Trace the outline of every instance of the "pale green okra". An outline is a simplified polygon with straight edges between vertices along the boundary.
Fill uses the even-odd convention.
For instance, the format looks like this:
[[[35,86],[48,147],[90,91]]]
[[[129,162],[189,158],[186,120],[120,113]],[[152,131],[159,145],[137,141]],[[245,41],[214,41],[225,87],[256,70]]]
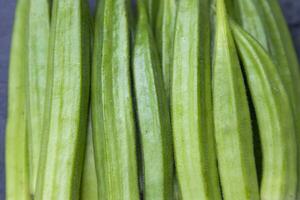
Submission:
[[[28,156],[27,145],[26,122],[26,92],[25,83],[26,79],[25,74],[27,62],[27,25],[29,14],[29,0],[18,0],[15,14],[15,18],[12,39],[9,68],[8,87],[8,108],[7,113],[5,157],[6,177],[6,200],[30,200],[31,198],[29,176]]]
[[[238,57],[231,32],[224,0],[216,0],[216,28],[213,70],[213,106],[215,134],[218,165],[223,196],[224,200],[252,200],[259,199],[259,193],[253,148],[252,133],[249,110],[243,77]]]
[[[117,199],[122,200],[139,200],[138,180],[136,154],[136,145],[135,138],[136,132],[134,120],[130,71],[130,46],[129,1],[125,0],[104,0],[98,3],[95,28],[93,60],[92,77],[92,122],[95,157],[98,186],[99,199],[113,200]]]
[[[174,147],[177,176],[182,199],[221,199],[216,163],[214,142],[211,94],[210,38],[209,14],[210,1],[206,0],[201,1],[195,0],[178,2],[177,18],[175,28],[174,50],[171,101],[171,116],[173,132]]]
[[[80,195],[80,190],[81,174],[84,157],[86,139],[88,115],[89,85],[90,61],[89,62],[90,43],[88,35],[88,12],[85,0],[53,0],[49,48],[49,60],[47,74],[46,105],[44,119],[44,135],[42,139],[41,159],[40,159],[36,193],[36,199],[57,199],[72,200],[79,199]]]

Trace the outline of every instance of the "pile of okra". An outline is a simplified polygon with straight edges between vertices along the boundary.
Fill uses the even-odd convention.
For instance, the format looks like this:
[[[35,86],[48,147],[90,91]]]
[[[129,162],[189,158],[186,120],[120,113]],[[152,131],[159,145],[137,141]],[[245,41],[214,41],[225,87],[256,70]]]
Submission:
[[[17,0],[9,66],[8,109],[6,136],[6,200],[213,200],[300,200],[300,68],[288,28],[277,0],[135,0],[98,0],[95,12],[91,12],[88,0]]]

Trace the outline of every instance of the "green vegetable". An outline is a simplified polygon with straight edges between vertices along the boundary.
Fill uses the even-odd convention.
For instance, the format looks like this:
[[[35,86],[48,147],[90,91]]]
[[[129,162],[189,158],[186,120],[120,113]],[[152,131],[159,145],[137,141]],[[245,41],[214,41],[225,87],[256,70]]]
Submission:
[[[138,7],[138,17],[134,47],[133,58],[133,68],[134,84],[137,109],[137,119],[141,136],[141,146],[143,162],[144,184],[144,199],[173,199],[173,160],[172,137],[170,122],[170,118],[167,101],[164,90],[162,71],[159,64],[158,55],[148,18],[146,9],[146,5],[144,0],[137,1]]]
[[[6,200],[31,200],[29,177],[27,141],[26,126],[25,101],[25,73],[27,62],[27,23],[29,12],[29,4],[28,0],[18,0],[16,10],[13,32],[11,49],[9,70],[8,91],[8,109],[7,114],[6,137],[6,149],[5,156],[6,160],[5,164],[6,166]]]
[[[294,121],[296,128],[296,133],[297,143],[300,143],[300,86],[300,79],[299,64],[297,58],[286,23],[280,9],[278,2],[274,0],[260,0],[260,7],[262,10],[265,28],[268,34],[268,38],[270,53],[276,65],[281,78],[286,89],[291,103],[294,116]],[[298,144],[298,166],[300,165],[300,147]],[[297,194],[297,198],[300,198],[300,184],[298,184]],[[298,167],[298,175],[298,179],[300,179],[300,167]]]
[[[289,103],[289,99],[277,69],[270,57],[260,44],[248,34],[235,24],[231,24],[237,46],[241,56],[246,73],[247,79],[251,94],[253,100],[258,121],[263,152],[263,173],[261,187],[260,191],[262,199],[282,199],[286,200],[291,199],[295,199],[297,180],[297,148],[295,140],[295,132],[293,120],[293,114]]]
[[[174,41],[174,36],[176,13],[176,0],[165,0],[160,2],[158,14],[156,26],[156,38],[158,49],[161,59],[163,74],[164,84],[166,92],[167,100],[169,101],[170,96],[172,69],[173,50],[172,52]]]
[[[28,63],[26,71],[27,76],[26,84],[27,88],[26,94],[27,108],[26,112],[27,118],[28,144],[29,160],[30,177],[31,193],[33,194],[35,190],[38,168],[43,130],[43,117],[45,105],[47,70],[48,45],[49,37],[50,21],[48,0],[30,0],[28,34]]]
[[[83,200],[96,200],[98,199],[97,180],[96,172],[94,155],[93,140],[91,123],[89,123],[87,141],[85,153],[85,158],[81,183],[81,190],[80,199]]]
[[[224,0],[217,0],[216,32],[215,41],[215,47],[213,71],[213,95],[215,135],[217,147],[218,168],[219,168],[223,196],[225,200],[250,200],[259,199],[258,187],[253,148],[252,133],[249,110],[247,100],[245,88],[237,54],[228,21]]]
[[[265,31],[263,17],[260,6],[261,6],[258,0],[235,0],[234,3],[235,12],[236,16],[235,17],[244,29],[258,41],[259,41],[262,46],[267,50],[268,50],[267,32]]]
[[[80,185],[87,129],[89,90],[89,72],[90,64],[89,57],[90,43],[88,35],[88,14],[86,9],[85,11],[87,1],[79,0],[67,0],[63,1],[57,0],[53,0],[53,8],[49,48],[49,59],[45,114],[44,123],[44,135],[42,143],[42,148],[36,192],[36,199],[55,199],[74,200],[79,198]]]
[[[146,3],[148,16],[149,18],[150,24],[154,31],[157,15],[158,9],[160,2],[160,0],[147,0]],[[141,0],[137,0],[137,2],[139,1]]]
[[[98,187],[99,199],[112,200],[121,199],[135,200],[139,199],[135,136],[136,132],[135,129],[131,91],[130,68],[130,38],[128,18],[129,12],[129,1],[125,0],[103,0],[98,4],[95,28],[92,82],[92,111],[93,133],[97,179],[99,184]]]
[[[175,156],[177,175],[182,199],[212,199],[217,200],[221,198],[218,180],[214,147],[211,94],[210,44],[209,17],[209,10],[210,2],[207,0],[200,1],[196,0],[179,1],[178,6],[176,26],[175,30],[172,85],[171,106]]]

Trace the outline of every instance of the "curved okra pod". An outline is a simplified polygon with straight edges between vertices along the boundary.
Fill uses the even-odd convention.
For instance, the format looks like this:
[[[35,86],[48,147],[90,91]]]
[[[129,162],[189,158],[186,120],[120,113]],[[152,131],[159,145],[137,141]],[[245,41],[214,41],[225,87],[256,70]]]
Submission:
[[[217,150],[217,157],[223,196],[225,200],[259,200],[259,195],[258,186],[253,148],[252,133],[249,110],[242,73],[230,28],[226,11],[224,0],[217,0],[216,19],[215,51],[214,55],[213,74],[213,104],[214,116],[215,134]]]
[[[260,7],[258,0],[235,0],[233,4],[235,17],[241,26],[251,35],[252,35],[267,51],[269,47],[268,44],[267,33],[266,33],[262,16],[263,16]]]
[[[171,102],[171,116],[173,128],[174,146],[177,175],[182,199],[221,199],[218,181],[215,154],[212,113],[211,96],[211,78],[210,53],[209,8],[210,4],[208,0],[201,1],[197,0],[179,1],[175,30],[173,68]]]
[[[88,1],[83,0],[67,0],[63,1],[57,0],[53,0],[52,21],[50,34],[48,71],[46,95],[46,104],[44,120],[44,134],[42,144],[42,149],[38,177],[36,193],[36,199],[55,199],[74,200],[79,198],[81,174],[85,149],[88,115],[89,85],[89,78],[90,64],[89,57],[90,43],[88,35],[88,16],[85,3]]]
[[[29,0],[18,0],[16,10],[13,32],[10,57],[8,85],[8,105],[6,131],[6,148],[5,155],[6,163],[5,161],[6,169],[6,200],[30,200],[31,198],[29,179],[28,155],[27,146],[26,121],[26,116],[25,112],[26,108],[25,85],[25,74],[27,62],[27,25],[29,13]]]
[[[231,25],[239,52],[241,56],[251,94],[254,104],[256,114],[258,119],[259,131],[262,143],[263,163],[263,168],[262,181],[260,191],[262,199],[282,200],[295,199],[297,182],[297,149],[295,137],[295,130],[292,111],[287,93],[276,67],[267,53],[257,41],[235,24],[232,23]]]
[[[116,200],[138,200],[139,198],[135,135],[136,134],[131,93],[130,64],[130,38],[128,16],[129,1],[125,0],[104,0],[98,3],[95,28],[93,64],[92,73],[92,122],[96,168],[99,199]]]
[[[269,53],[270,53],[276,65],[281,78],[286,89],[291,103],[294,116],[294,123],[296,127],[296,137],[299,144],[300,142],[300,86],[300,78],[299,65],[296,53],[292,43],[291,37],[287,26],[281,11],[277,0],[259,0],[260,5],[260,9],[262,10],[265,29],[268,34]],[[298,144],[298,166],[300,165],[300,147]],[[300,198],[300,184],[298,184],[297,194],[297,198]],[[298,179],[300,178],[300,167],[298,167]]]

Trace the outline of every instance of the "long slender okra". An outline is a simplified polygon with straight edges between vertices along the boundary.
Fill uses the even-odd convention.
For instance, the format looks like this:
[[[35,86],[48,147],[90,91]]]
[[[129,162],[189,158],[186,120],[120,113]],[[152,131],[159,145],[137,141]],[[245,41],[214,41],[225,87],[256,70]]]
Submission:
[[[48,69],[45,116],[44,117],[44,134],[42,144],[42,149],[38,177],[36,195],[36,199],[56,199],[73,200],[79,198],[82,165],[85,149],[85,144],[87,128],[88,112],[89,86],[89,71],[90,66],[89,57],[90,43],[88,35],[88,16],[85,3],[88,1],[80,0],[68,0],[62,1],[58,0],[54,0],[51,27],[49,49],[49,62]]]
[[[234,8],[235,18],[244,29],[249,33],[268,51],[268,47],[267,34],[265,30],[261,9],[259,8],[260,4],[259,4],[258,0],[237,0],[233,3]]]
[[[174,146],[176,166],[180,190],[182,195],[182,199],[221,199],[218,180],[214,147],[211,95],[210,45],[209,16],[209,6],[210,4],[208,0],[201,1],[195,0],[189,1],[179,1],[178,6],[177,19],[175,29],[174,51],[173,62],[173,75],[171,101],[171,116],[173,128]]]
[[[94,153],[93,140],[91,122],[89,124],[88,131],[86,148],[84,164],[82,178],[81,182],[80,197],[81,200],[97,200],[98,198],[98,192],[97,187],[98,189],[95,164]]]
[[[168,102],[170,97],[170,96],[172,69],[173,48],[174,40],[174,36],[176,13],[176,0],[163,0],[165,1],[160,1],[159,6],[156,27],[156,32],[155,36],[157,43],[157,45],[161,60],[163,73],[164,84],[167,96]]]
[[[215,135],[216,140],[218,165],[223,195],[225,200],[250,200],[259,199],[258,187],[253,148],[251,123],[245,88],[237,54],[228,21],[224,0],[217,0],[217,6],[215,46],[213,73],[213,95]]]
[[[137,109],[137,119],[141,136],[141,147],[143,162],[144,184],[144,199],[173,199],[173,160],[172,135],[170,121],[170,117],[168,109],[168,103],[165,94],[162,71],[160,65],[159,65],[158,54],[154,41],[152,30],[148,19],[145,1],[144,0],[140,0],[137,2],[138,8],[138,16],[133,55],[133,66],[134,84]]]
[[[19,0],[17,3],[14,26],[13,32],[10,58],[8,88],[8,109],[7,114],[6,137],[6,163],[6,200],[30,200],[31,198],[29,180],[28,155],[27,146],[25,103],[25,73],[27,62],[27,24],[29,12],[29,0]]]
[[[31,193],[34,194],[38,169],[39,159],[43,129],[43,117],[45,105],[46,86],[47,74],[47,64],[50,24],[49,7],[48,0],[30,0],[28,34],[28,63],[26,71],[26,84],[27,89],[26,98],[27,111],[26,109],[27,119],[28,143],[29,161],[30,177]]]
[[[276,65],[281,78],[290,98],[294,115],[294,119],[296,128],[296,137],[299,144],[300,140],[300,86],[300,77],[299,66],[295,50],[292,43],[290,34],[279,6],[278,1],[274,0],[259,0],[260,5],[263,15],[265,29],[268,34],[268,42],[270,49],[270,53]],[[298,144],[298,165],[300,165],[300,147]],[[300,199],[300,184],[298,184],[297,194],[297,198]],[[300,167],[298,167],[298,180],[300,177]]]
[[[139,199],[136,156],[135,131],[133,109],[131,93],[130,66],[130,40],[128,17],[129,0],[103,0],[98,4],[95,29],[93,66],[92,79],[92,122],[94,143],[96,159],[96,168],[97,174],[99,199],[113,200],[117,199],[122,200],[122,199],[135,200]]]
[[[254,104],[259,126],[259,131],[262,143],[263,157],[263,168],[262,181],[260,191],[262,199],[267,199],[274,200],[278,199],[290,200],[295,199],[297,182],[297,148],[295,140],[295,130],[292,112],[288,96],[277,69],[268,54],[258,42],[239,27],[232,23],[231,25],[236,43],[244,66],[250,91]]]
[[[152,29],[154,30],[157,16],[159,4],[160,4],[160,0],[147,0],[146,3],[147,11],[149,19],[150,24]],[[139,0],[137,0],[138,3]]]

